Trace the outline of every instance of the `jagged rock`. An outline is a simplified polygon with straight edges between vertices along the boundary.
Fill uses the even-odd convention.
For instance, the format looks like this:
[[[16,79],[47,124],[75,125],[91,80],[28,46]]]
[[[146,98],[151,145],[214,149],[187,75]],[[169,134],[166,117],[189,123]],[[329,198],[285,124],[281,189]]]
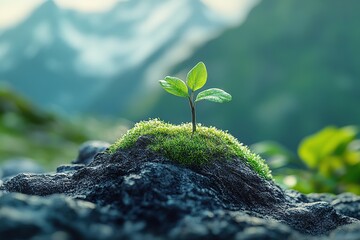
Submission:
[[[62,165],[58,167],[57,166],[56,172],[58,173],[62,173],[67,172],[76,171],[80,169],[85,167],[85,165],[83,164],[69,164],[67,165]]]
[[[106,150],[110,145],[109,143],[101,141],[87,141],[80,146],[78,155],[76,159],[71,163],[76,164],[82,164],[87,165],[92,162],[94,158],[96,155],[97,154]]]
[[[347,230],[341,226],[352,226],[350,238],[359,231],[358,208],[358,198],[342,196],[333,198],[326,195],[304,195],[294,191],[285,191],[271,181],[266,180],[258,175],[242,159],[214,160],[205,165],[189,167],[177,164],[147,149],[147,142],[140,139],[133,148],[126,150],[119,150],[113,154],[99,153],[90,164],[78,170],[52,174],[21,174],[4,182],[0,189],[6,192],[17,192],[30,195],[46,196],[57,194],[79,200],[90,202],[96,206],[98,217],[111,228],[110,232],[116,236],[124,236],[128,239],[149,239],[153,238],[168,239],[315,239],[332,236],[336,239],[346,239],[341,232]],[[58,214],[65,219],[71,217],[59,210]],[[65,231],[70,237],[76,237],[74,231]],[[56,229],[56,222],[46,221],[51,225]],[[78,235],[82,238],[88,235]],[[336,203],[339,198],[341,203]],[[48,211],[54,211],[51,207]],[[45,215],[39,215],[40,219]],[[19,225],[19,229],[25,226]]]
[[[107,210],[98,207],[90,202],[76,200],[60,195],[56,195],[46,198],[25,195],[17,193],[0,194],[0,204],[1,208],[0,215],[0,235],[1,239],[113,239],[114,237],[121,236],[120,232],[113,226],[111,226],[111,215],[103,213]]]
[[[313,199],[313,201],[315,201],[321,199],[331,204],[336,210],[338,212],[346,216],[352,217],[357,219],[360,220],[360,196],[350,193],[344,193],[337,195],[338,196],[327,194],[309,194],[309,197]]]
[[[294,239],[299,235],[291,231],[289,227],[275,221],[271,221],[249,216],[245,213],[229,211],[218,210],[214,212],[204,211],[200,212],[197,216],[190,216],[182,219],[170,232],[166,237],[158,237],[146,231],[144,222],[135,222],[127,220],[123,220],[121,212],[116,211],[110,208],[97,206],[91,203],[85,201],[77,200],[61,195],[53,195],[49,197],[44,197],[30,196],[17,193],[11,193],[9,194],[0,194],[0,206],[2,206],[0,213],[0,237],[6,237],[6,239],[140,239],[200,239],[206,237],[210,237],[206,239],[218,239],[217,236],[228,237],[236,236],[236,239],[253,239],[254,236],[265,236],[269,239],[283,239],[291,237]],[[240,234],[238,230],[243,228],[244,232]]]

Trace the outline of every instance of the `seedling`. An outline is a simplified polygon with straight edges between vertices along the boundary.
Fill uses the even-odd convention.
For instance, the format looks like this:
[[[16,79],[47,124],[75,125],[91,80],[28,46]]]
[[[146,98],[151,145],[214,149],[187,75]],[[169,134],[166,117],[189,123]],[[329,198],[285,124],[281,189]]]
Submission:
[[[160,85],[164,88],[164,90],[176,96],[188,98],[190,106],[192,117],[192,133],[196,132],[196,118],[195,105],[197,101],[206,100],[219,103],[223,103],[231,101],[232,97],[230,94],[221,89],[215,88],[211,88],[203,91],[199,93],[194,102],[194,92],[202,88],[205,84],[207,80],[207,72],[205,64],[203,62],[199,62],[188,72],[187,77],[186,83],[182,80],[176,77],[168,76],[163,80],[159,80]],[[190,95],[188,88],[190,88]]]

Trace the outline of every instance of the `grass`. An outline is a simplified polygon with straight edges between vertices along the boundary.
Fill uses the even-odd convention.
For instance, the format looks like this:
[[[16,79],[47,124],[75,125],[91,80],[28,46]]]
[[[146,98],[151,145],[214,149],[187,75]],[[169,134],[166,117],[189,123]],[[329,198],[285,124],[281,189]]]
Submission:
[[[219,159],[230,160],[237,157],[245,161],[261,176],[266,179],[272,180],[271,172],[263,159],[259,156],[253,153],[245,146],[239,142],[236,138],[229,134],[214,127],[204,127],[199,124],[196,132],[192,136],[192,127],[190,123],[178,125],[174,125],[155,119],[147,121],[142,121],[138,123],[109,148],[110,153],[114,152],[118,149],[128,149],[132,147],[139,137],[146,135],[151,136],[155,139],[149,144],[149,148],[154,151],[162,154],[166,157],[180,164],[189,165],[198,165],[205,164],[215,159]]]

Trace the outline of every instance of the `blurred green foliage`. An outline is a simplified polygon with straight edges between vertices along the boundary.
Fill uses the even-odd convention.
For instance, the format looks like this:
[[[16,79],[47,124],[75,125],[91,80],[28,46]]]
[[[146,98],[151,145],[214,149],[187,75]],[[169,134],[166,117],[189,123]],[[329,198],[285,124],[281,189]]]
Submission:
[[[0,85],[0,162],[11,159],[22,158],[24,157],[33,159],[49,169],[53,169],[60,164],[68,163],[76,157],[79,145],[85,141],[93,139],[107,141],[113,141],[123,134],[128,128],[124,122],[113,122],[95,119],[87,117],[66,119],[40,110],[15,93],[10,88]]]
[[[360,194],[360,141],[358,138],[359,129],[353,126],[348,126],[340,128],[331,126],[325,128],[318,132],[303,139],[300,144],[298,150],[299,158],[278,144],[266,142],[256,144],[252,147],[257,153],[261,154],[267,159],[270,166],[273,171],[274,178],[281,184],[305,193],[316,192],[329,192],[333,193],[350,192]]]

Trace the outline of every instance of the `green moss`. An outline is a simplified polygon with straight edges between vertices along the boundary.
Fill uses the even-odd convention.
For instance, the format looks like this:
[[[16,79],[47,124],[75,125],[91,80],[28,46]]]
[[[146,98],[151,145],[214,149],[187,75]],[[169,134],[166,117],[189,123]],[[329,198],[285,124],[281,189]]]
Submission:
[[[178,125],[174,125],[166,123],[157,119],[147,121],[143,121],[138,123],[109,148],[109,152],[115,152],[118,148],[127,149],[134,145],[138,138],[145,135],[151,136],[155,139],[149,144],[149,148],[154,151],[162,154],[171,160],[184,165],[194,165],[205,164],[214,159],[220,159],[229,160],[235,157],[245,160],[258,174],[266,179],[272,179],[271,173],[264,160],[257,155],[253,153],[245,146],[240,143],[236,138],[225,132],[212,127],[204,127],[199,124],[197,130],[192,136],[192,127],[190,123]]]

